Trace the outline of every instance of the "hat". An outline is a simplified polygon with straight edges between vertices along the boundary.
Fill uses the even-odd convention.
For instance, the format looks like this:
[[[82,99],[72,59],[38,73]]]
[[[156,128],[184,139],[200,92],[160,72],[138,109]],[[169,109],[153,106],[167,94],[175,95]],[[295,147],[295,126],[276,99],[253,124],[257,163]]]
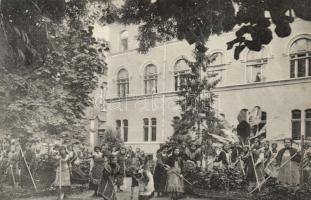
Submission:
[[[94,147],[94,152],[96,149],[101,150],[101,147],[97,146]]]
[[[59,149],[59,151],[65,150],[66,152],[66,147],[64,146],[60,146]]]

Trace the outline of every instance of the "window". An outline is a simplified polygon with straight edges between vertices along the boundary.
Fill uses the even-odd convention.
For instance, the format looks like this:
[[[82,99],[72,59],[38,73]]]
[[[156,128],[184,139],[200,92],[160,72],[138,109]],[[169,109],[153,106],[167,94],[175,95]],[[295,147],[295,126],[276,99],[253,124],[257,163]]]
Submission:
[[[178,116],[174,116],[172,121],[172,125],[174,129],[174,133],[176,133],[177,132],[179,127],[178,126],[178,125],[180,121],[180,117]]]
[[[120,49],[122,52],[128,50],[128,31],[124,30],[126,31],[122,31],[120,34]]]
[[[146,66],[144,74],[145,90],[145,94],[152,94],[157,93],[157,69],[155,65],[151,64]]]
[[[301,111],[299,110],[293,110],[292,113],[292,139],[297,140],[299,140],[301,135]]]
[[[224,61],[224,57],[223,53],[219,52],[217,52],[210,55],[209,56],[210,63],[209,64],[207,70],[207,77],[210,83],[218,82],[217,85],[223,85],[224,80],[224,65],[225,67]]]
[[[175,63],[174,68],[174,79],[175,83],[174,85],[175,91],[179,91],[180,90],[182,85],[186,84],[187,78],[188,73],[189,75],[190,69],[188,65],[184,59],[180,59]]]
[[[106,130],[104,129],[98,129],[99,145],[100,143],[101,145],[104,141],[104,137],[105,133]]]
[[[210,61],[209,66],[211,67],[215,67],[224,65],[224,57],[223,53],[219,52],[217,52],[212,54],[211,54],[209,58]]]
[[[0,97],[5,97],[6,95],[4,91],[0,91]]]
[[[261,123],[260,121],[259,126],[258,130],[263,133],[262,134],[261,136],[265,138],[266,138],[266,129],[263,131],[261,131],[263,127],[264,128],[267,122],[267,113],[263,111],[261,113]]]
[[[102,111],[106,111],[107,109],[106,94],[107,96],[107,82],[104,82],[101,87],[100,90],[101,88],[100,93],[100,110]]]
[[[144,141],[148,141],[149,139],[149,119],[145,118],[143,120],[144,126],[143,124],[144,136]]]
[[[117,133],[121,135],[121,120],[116,120],[116,129]]]
[[[291,45],[290,50],[290,78],[295,78],[300,77],[311,76],[311,40],[306,38],[302,38],[297,40]]]
[[[124,142],[127,142],[128,140],[128,120],[123,120],[123,138]]]
[[[157,135],[156,133],[157,129],[156,131],[157,127],[157,123],[156,118],[151,118],[151,139],[152,141],[156,141],[156,135]]]
[[[128,71],[125,69],[121,69],[118,73],[117,81],[118,93],[118,97],[124,98],[124,97],[128,96],[129,92],[129,80]]]
[[[247,83],[261,82],[265,80],[264,73],[265,67],[267,63],[267,59],[268,55],[265,48],[263,46],[260,52],[253,51],[249,51],[247,55],[246,77]]]
[[[311,109],[307,109],[306,111],[305,109],[305,135],[307,139],[311,139]]]

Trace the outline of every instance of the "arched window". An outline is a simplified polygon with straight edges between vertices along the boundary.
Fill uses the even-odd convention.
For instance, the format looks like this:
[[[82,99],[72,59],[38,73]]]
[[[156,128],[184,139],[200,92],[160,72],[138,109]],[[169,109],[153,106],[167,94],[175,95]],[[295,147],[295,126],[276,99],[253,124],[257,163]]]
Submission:
[[[121,32],[120,35],[120,49],[122,52],[128,50],[128,31],[125,30]]]
[[[311,40],[306,38],[302,38],[297,40],[291,45],[290,50],[290,78],[295,78],[300,77],[311,76]]]
[[[210,62],[209,65],[210,67],[214,67],[224,65],[224,57],[223,53],[220,52],[216,52],[212,54],[209,57]]]
[[[246,75],[246,79],[248,83],[259,82],[261,82],[265,80],[264,73],[267,62],[268,54],[266,48],[262,47],[261,51],[258,52],[254,51],[249,51],[247,55]]]
[[[157,80],[158,76],[157,71],[157,67],[155,65],[151,64],[150,64],[146,66],[144,73],[145,92],[145,94],[152,94],[157,93]]]
[[[128,96],[129,92],[129,78],[128,71],[125,69],[121,69],[118,73],[117,80],[118,92],[118,96],[122,98]]]
[[[208,66],[207,71],[208,80],[212,83],[216,81],[217,82],[218,82],[217,86],[222,86],[224,83],[224,71],[225,73],[224,65],[225,67],[224,58],[224,54],[220,52],[216,52],[209,55],[209,58],[210,62]]]
[[[297,140],[299,140],[301,136],[301,111],[299,110],[293,110],[292,113],[292,139]]]
[[[186,84],[187,78],[188,73],[189,75],[190,69],[188,65],[184,59],[180,59],[178,60],[177,60],[174,66],[174,83],[175,91],[179,91],[181,89],[181,85]]]
[[[307,139],[311,139],[311,109],[307,109],[306,111],[305,109],[305,134]]]

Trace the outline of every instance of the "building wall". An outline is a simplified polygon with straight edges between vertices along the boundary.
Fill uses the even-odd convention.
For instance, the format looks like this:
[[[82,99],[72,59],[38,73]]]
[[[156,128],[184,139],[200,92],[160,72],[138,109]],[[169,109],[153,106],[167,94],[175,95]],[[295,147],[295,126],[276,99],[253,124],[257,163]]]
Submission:
[[[104,75],[100,76],[98,80],[98,86],[96,90],[95,89],[91,95],[90,95],[93,100],[93,106],[87,108],[85,113],[86,113],[85,117],[87,122],[86,123],[86,129],[88,133],[90,147],[89,145],[90,150],[93,150],[95,146],[100,144],[101,143],[100,136],[101,138],[101,133],[105,131],[106,130],[107,112],[107,104],[106,100],[107,94],[107,78],[105,73]]]
[[[215,93],[219,95],[216,104],[220,110],[224,113],[227,120],[236,127],[238,125],[237,116],[240,110],[244,108],[251,109],[256,106],[260,106],[262,110],[267,113],[267,139],[278,140],[287,137],[291,137],[291,111],[297,109],[303,111],[311,107],[311,101],[309,101],[311,94],[311,77],[306,78],[268,82],[264,83],[260,83],[220,88],[215,90]]]
[[[176,98],[174,91],[174,63],[183,56],[191,60],[193,46],[189,46],[186,41],[174,41],[164,44],[160,44],[145,54],[138,53],[136,49],[138,44],[136,40],[137,30],[136,26],[128,26],[110,25],[109,30],[110,54],[108,58],[108,107],[107,124],[113,129],[116,125],[116,120],[128,120],[129,144],[135,147],[143,147],[146,152],[154,153],[159,144],[174,132],[171,126],[173,117],[179,114],[179,107],[175,104]],[[208,53],[221,52],[224,56],[222,82],[214,91],[218,96],[215,106],[220,113],[224,113],[228,121],[235,126],[237,125],[237,115],[242,108],[251,109],[255,106],[260,106],[267,114],[267,138],[278,139],[291,136],[291,110],[296,109],[304,110],[311,107],[310,99],[311,95],[311,77],[298,78],[290,79],[289,47],[294,40],[300,37],[310,37],[311,23],[297,19],[292,25],[292,32],[290,36],[285,38],[279,38],[274,35],[273,40],[265,49],[267,53],[267,63],[262,73],[264,78],[261,82],[247,83],[247,56],[249,52],[246,48],[241,54],[239,61],[233,58],[234,50],[227,50],[226,43],[235,38],[235,33],[231,32],[216,36],[211,36],[207,44],[209,48]],[[144,95],[144,68],[149,64],[157,65],[158,72],[158,93],[153,95]],[[143,118],[153,118],[157,118],[157,141],[146,144],[143,140]],[[129,95],[125,98],[119,98],[117,91],[117,76],[119,69],[128,69],[129,77]],[[120,53],[120,32],[128,30],[128,50]]]

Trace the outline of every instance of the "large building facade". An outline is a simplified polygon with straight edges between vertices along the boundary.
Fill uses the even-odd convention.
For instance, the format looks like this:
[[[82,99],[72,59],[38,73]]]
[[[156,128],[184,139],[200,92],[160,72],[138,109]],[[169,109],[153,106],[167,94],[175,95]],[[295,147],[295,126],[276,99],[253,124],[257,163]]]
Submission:
[[[207,54],[215,58],[206,73],[217,73],[221,81],[214,90],[218,97],[214,106],[218,112],[223,114],[228,122],[234,126],[238,125],[237,116],[241,109],[251,109],[258,105],[265,112],[264,119],[266,124],[267,138],[273,140],[289,137],[299,140],[302,134],[311,138],[311,37],[311,23],[297,19],[292,25],[292,32],[290,36],[285,38],[280,38],[274,35],[273,41],[259,52],[245,50],[241,53],[239,61],[234,59],[234,50],[227,50],[226,42],[230,41],[235,38],[235,33],[231,32],[216,36],[211,36],[207,44],[209,48]],[[108,57],[107,126],[120,132],[126,144],[136,148],[141,148],[147,153],[154,153],[161,142],[162,143],[173,133],[172,120],[180,115],[180,108],[176,103],[179,86],[183,80],[183,75],[189,70],[183,58],[192,59],[192,47],[184,41],[174,41],[159,45],[143,55],[137,52],[138,43],[136,39],[138,32],[136,26],[123,26],[115,24],[108,27],[108,39],[110,46],[110,53]]]

